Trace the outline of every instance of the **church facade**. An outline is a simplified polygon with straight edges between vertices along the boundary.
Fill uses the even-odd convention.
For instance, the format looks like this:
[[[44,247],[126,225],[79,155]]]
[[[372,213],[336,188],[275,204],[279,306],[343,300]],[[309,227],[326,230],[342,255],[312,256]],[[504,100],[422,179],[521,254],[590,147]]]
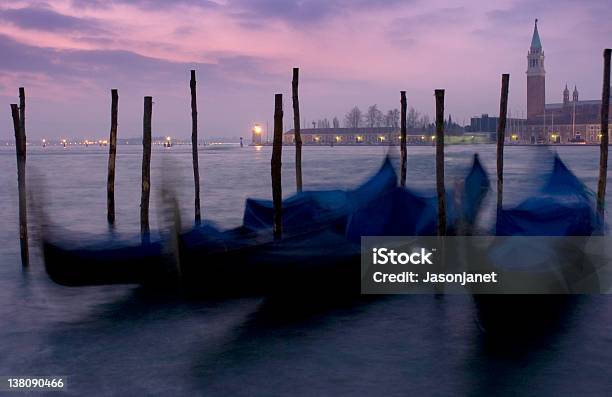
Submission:
[[[569,90],[566,84],[562,94],[563,102],[555,103],[546,103],[545,84],[544,53],[538,30],[537,20],[536,20],[530,48],[527,57],[528,62],[527,75],[527,124],[519,140],[530,143],[599,143],[601,132],[600,122],[601,100],[580,100],[578,90],[575,85],[571,99]],[[612,124],[609,131],[612,133]]]

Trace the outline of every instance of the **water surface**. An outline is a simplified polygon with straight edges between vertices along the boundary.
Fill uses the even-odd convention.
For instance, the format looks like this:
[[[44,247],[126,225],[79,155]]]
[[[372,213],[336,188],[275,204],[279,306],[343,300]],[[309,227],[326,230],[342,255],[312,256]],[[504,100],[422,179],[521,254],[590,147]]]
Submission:
[[[0,267],[0,375],[68,375],[68,395],[96,394],[173,395],[562,395],[609,395],[612,391],[612,300],[605,296],[583,296],[569,309],[558,330],[544,339],[506,349],[489,345],[475,323],[473,306],[469,296],[395,296],[351,302],[322,309],[309,305],[251,299],[201,303],[150,295],[137,286],[66,288],[55,285],[45,277],[36,243],[36,219],[31,219],[32,268],[22,272],[19,257],[15,153],[13,148],[1,148],[0,153]],[[106,182],[107,148],[91,147],[49,148],[28,147],[29,185],[35,198],[42,200],[46,214],[54,225],[83,233],[106,234]],[[202,216],[224,227],[240,225],[245,197],[270,198],[270,148],[211,147],[200,150]],[[378,169],[388,147],[305,147],[303,157],[304,184],[306,189],[354,187]],[[177,191],[185,224],[189,224],[193,211],[193,182],[190,147],[178,145],[170,149],[154,147],[152,170],[151,228],[156,231],[160,207],[159,191],[163,180]],[[139,215],[141,152],[139,146],[118,146],[116,192],[117,233],[128,235],[139,233]],[[535,191],[552,164],[545,148],[536,147],[506,147],[504,201],[510,206]],[[447,188],[453,188],[457,177],[464,174],[477,150],[494,183],[495,151],[494,146],[449,146],[446,151]],[[434,147],[408,147],[408,186],[434,192]],[[562,159],[591,189],[596,189],[598,147],[558,147]],[[283,192],[286,197],[295,191],[293,148],[283,148]],[[491,225],[494,191],[487,200],[480,224]]]

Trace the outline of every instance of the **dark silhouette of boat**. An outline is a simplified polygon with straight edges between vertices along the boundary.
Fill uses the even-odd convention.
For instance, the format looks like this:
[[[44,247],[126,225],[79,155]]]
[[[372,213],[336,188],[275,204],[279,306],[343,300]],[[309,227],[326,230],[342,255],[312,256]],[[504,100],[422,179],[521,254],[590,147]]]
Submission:
[[[595,268],[584,251],[584,246],[590,237],[599,230],[600,221],[597,216],[593,195],[587,188],[567,167],[556,154],[553,167],[538,195],[525,200],[513,208],[497,210],[494,242],[487,248],[488,270],[495,270],[504,281],[503,290],[496,294],[474,294],[479,324],[483,330],[492,335],[518,337],[528,336],[552,329],[567,309],[567,304],[572,301],[572,294],[588,291],[592,292],[598,285]]]
[[[307,290],[338,295],[360,293],[360,237],[368,235],[436,235],[437,198],[397,187],[397,176],[388,157],[378,172],[357,189],[302,192],[283,201],[283,239],[272,239],[272,202],[265,200],[247,200],[243,225],[239,228],[223,231],[207,223],[182,233],[171,239],[144,244],[100,239],[75,249],[73,241],[46,235],[43,244],[46,270],[51,279],[62,285],[77,286],[110,284],[179,285],[186,293],[199,296],[228,297],[251,295],[297,294]],[[457,231],[458,225],[473,223],[490,182],[476,155],[473,164],[458,192],[447,194],[448,232]]]
[[[512,209],[501,209],[497,212],[496,235],[501,236],[521,235],[526,236],[589,236],[596,230],[597,222],[593,193],[573,174],[556,154],[553,160],[553,167],[539,194],[535,197],[529,198]]]

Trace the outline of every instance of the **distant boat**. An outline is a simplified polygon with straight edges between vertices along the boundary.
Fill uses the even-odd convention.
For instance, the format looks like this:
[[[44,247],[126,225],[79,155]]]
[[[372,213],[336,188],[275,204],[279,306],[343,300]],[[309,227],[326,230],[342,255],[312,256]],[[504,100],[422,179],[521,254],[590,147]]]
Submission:
[[[240,144],[236,143],[209,143],[202,147],[202,150],[206,151],[217,150],[230,150],[240,148]]]

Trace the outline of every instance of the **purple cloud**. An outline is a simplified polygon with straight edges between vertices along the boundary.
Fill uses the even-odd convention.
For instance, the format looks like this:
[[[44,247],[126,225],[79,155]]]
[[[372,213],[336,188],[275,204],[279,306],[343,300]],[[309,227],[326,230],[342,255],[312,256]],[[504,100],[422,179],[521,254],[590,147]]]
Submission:
[[[219,4],[213,1],[203,0],[174,0],[170,1],[166,0],[72,0],[71,4],[77,8],[99,8],[106,9],[119,4],[130,5],[146,9],[172,8],[178,6],[192,6],[204,8],[215,8],[219,6]]]
[[[105,32],[99,21],[86,18],[79,18],[59,13],[48,6],[44,5],[35,5],[27,7],[10,9],[0,9],[0,19],[13,25],[26,29],[54,32],[86,32],[92,34],[99,34]]]
[[[281,21],[291,25],[298,29],[304,25],[320,22],[336,17],[340,17],[353,12],[360,12],[370,10],[379,10],[388,9],[401,4],[411,4],[407,1],[395,0],[231,0],[227,6],[230,12],[241,20],[243,24],[252,27],[262,26],[260,21],[275,20]]]

